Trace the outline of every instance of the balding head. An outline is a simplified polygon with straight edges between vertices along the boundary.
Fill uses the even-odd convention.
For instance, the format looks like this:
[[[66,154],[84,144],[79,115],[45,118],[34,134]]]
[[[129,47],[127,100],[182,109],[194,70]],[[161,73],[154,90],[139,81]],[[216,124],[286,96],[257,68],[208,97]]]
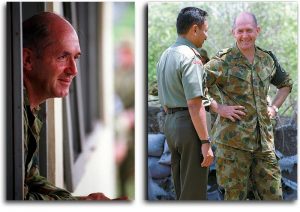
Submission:
[[[251,22],[255,28],[256,26],[257,28],[257,20],[254,14],[249,12],[240,12],[242,13],[238,14],[234,20],[232,28],[235,29],[236,25],[240,23],[249,22]]]
[[[55,41],[52,35],[59,33],[60,34],[68,31],[72,31],[76,33],[72,26],[67,20],[60,16],[54,13],[48,12],[43,12],[38,14],[31,17],[23,22],[23,48],[28,48],[32,49],[36,51],[38,55],[41,55],[42,51],[46,46]]]
[[[24,82],[29,98],[31,108],[35,108],[35,107],[49,98],[59,97],[63,97],[67,95],[73,78],[76,76],[78,71],[76,62],[78,59],[81,53],[79,41],[77,34],[71,24],[63,18],[53,13],[48,12],[44,12],[30,18],[23,23],[23,36],[24,40],[23,45],[23,64]]]
[[[235,18],[233,27],[232,32],[233,35],[236,41],[238,47],[242,52],[246,54],[246,52],[249,53],[254,54],[255,50],[255,42],[260,32],[260,28],[261,27],[257,26],[257,21],[254,15],[254,14],[247,12],[242,12]]]

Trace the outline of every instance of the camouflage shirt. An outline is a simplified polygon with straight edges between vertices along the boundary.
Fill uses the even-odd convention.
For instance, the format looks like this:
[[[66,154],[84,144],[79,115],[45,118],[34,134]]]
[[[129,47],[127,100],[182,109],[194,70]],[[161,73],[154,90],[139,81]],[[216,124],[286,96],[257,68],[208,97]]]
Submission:
[[[71,193],[63,189],[59,188],[48,182],[46,178],[40,176],[39,172],[38,149],[41,127],[42,129],[42,121],[39,119],[38,114],[39,109],[33,112],[31,111],[29,102],[27,94],[24,88],[24,106],[23,110],[24,118],[24,161],[25,171],[24,194],[24,199],[29,200],[74,200],[79,199],[71,195]]]
[[[234,47],[222,50],[205,65],[205,69],[207,73],[207,86],[209,94],[219,103],[229,105],[241,105],[245,107],[246,115],[242,117],[242,120],[234,122],[226,118],[220,117],[217,120],[212,131],[213,137],[216,143],[219,143],[247,151],[253,151],[258,149],[261,144],[262,151],[274,150],[274,145],[273,126],[267,112],[267,97],[270,84],[274,84],[277,88],[286,87],[292,87],[292,83],[288,74],[282,69],[276,68],[274,61],[270,54],[258,47],[255,50],[254,62],[251,65],[246,58],[235,45]]]

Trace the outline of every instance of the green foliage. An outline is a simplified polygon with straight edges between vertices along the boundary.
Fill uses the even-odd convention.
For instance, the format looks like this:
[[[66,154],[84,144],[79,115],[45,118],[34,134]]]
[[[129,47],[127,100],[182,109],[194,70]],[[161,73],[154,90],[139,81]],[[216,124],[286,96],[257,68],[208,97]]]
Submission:
[[[134,28],[135,18],[135,6],[133,2],[115,2],[114,4],[113,2],[114,8],[114,24],[113,28],[114,34],[113,41],[116,43],[120,43],[127,40],[132,40],[134,36],[134,32],[135,26]]]
[[[176,28],[176,19],[179,12],[183,7],[192,6],[198,7],[207,11],[209,15],[208,20],[209,25],[208,38],[202,47],[207,50],[209,57],[213,56],[221,49],[229,47],[234,44],[234,39],[231,34],[231,29],[233,21],[237,14],[243,11],[249,11],[256,15],[258,23],[261,28],[261,32],[257,40],[256,44],[265,49],[273,51],[280,63],[291,76],[294,82],[294,86],[291,94],[285,104],[295,104],[297,97],[297,68],[298,64],[297,54],[297,30],[298,26],[297,21],[297,14],[298,6],[296,2],[189,2],[154,3],[150,2],[148,5],[148,84],[156,80],[156,64],[160,56],[164,50],[174,43],[177,37]],[[272,93],[275,93],[275,89],[272,87]]]

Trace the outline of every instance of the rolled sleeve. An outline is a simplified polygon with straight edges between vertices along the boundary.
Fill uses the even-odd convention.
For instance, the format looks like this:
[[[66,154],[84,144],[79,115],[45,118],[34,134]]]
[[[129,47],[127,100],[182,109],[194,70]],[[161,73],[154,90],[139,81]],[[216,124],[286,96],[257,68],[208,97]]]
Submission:
[[[206,63],[204,67],[206,75],[205,82],[206,82],[205,86],[208,88],[212,87],[215,83],[216,84],[217,79],[222,73],[223,69],[222,65],[219,64],[220,62],[218,58],[214,59],[213,57],[207,64]]]
[[[271,83],[279,89],[285,87],[289,87],[291,92],[293,84],[291,77],[290,79],[290,76],[280,64],[278,61],[278,60],[274,54],[270,51],[269,50],[268,54],[272,57],[274,64],[275,73],[272,78],[271,81]]]
[[[293,84],[292,80],[287,72],[283,71],[282,70],[277,68],[276,71],[276,72],[272,79],[271,83],[279,89],[285,87],[289,87],[291,92]]]
[[[219,103],[222,103],[222,96],[217,84],[218,78],[221,74],[222,74],[223,70],[222,64],[219,63],[221,62],[219,58],[213,58],[204,66],[205,72],[205,86],[207,90],[207,95],[209,99],[210,97],[211,103],[213,99]]]

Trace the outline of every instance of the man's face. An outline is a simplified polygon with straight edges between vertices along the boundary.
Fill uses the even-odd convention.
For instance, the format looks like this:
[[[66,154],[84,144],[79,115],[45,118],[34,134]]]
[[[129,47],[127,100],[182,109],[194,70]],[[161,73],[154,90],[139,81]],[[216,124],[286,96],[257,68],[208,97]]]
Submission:
[[[75,31],[69,30],[64,31],[56,32],[58,33],[53,32],[50,40],[42,50],[41,56],[34,56],[32,66],[31,81],[34,81],[35,87],[41,89],[39,92],[42,96],[47,98],[62,97],[66,96],[69,92],[69,88],[72,82],[72,80],[77,74],[77,68],[76,61],[80,55],[80,48],[79,41],[77,35]]]
[[[233,36],[234,36],[238,46],[240,50],[245,51],[253,49],[255,45],[255,41],[260,31],[260,28],[256,26],[252,17],[250,16],[243,15],[239,17],[238,17],[236,21],[235,27],[232,31]]]
[[[195,43],[194,43],[197,48],[201,48],[204,42],[207,38],[208,34],[208,22],[206,21],[205,20],[203,24],[198,26],[198,28],[196,32],[196,36]]]

